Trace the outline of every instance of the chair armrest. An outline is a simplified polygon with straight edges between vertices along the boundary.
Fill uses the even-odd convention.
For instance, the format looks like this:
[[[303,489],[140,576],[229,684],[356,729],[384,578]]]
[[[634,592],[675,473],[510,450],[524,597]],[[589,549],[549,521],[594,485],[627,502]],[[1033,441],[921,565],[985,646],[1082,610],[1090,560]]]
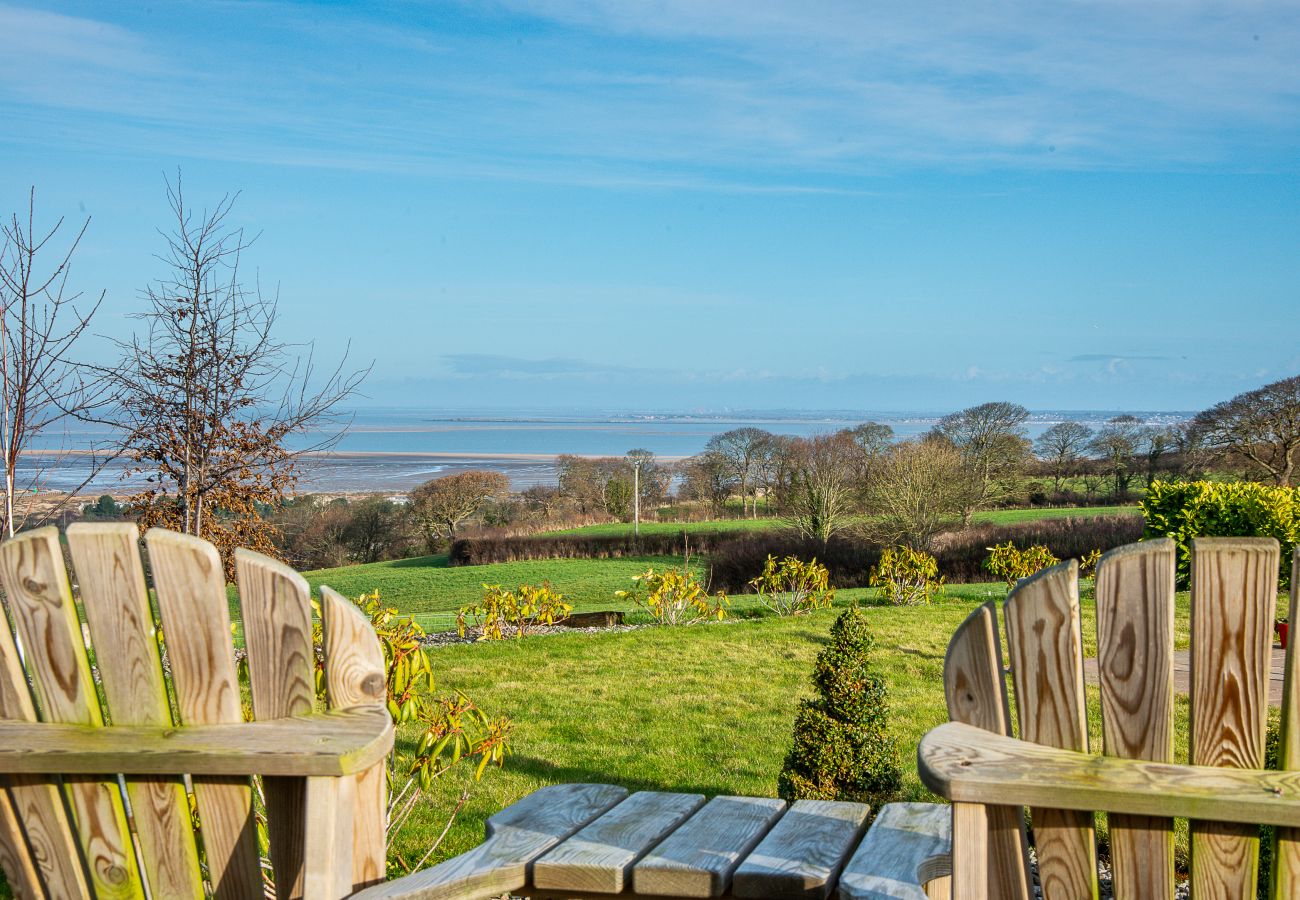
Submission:
[[[951,875],[951,808],[943,804],[911,803],[890,803],[882,808],[857,850],[840,875],[838,900],[927,900],[926,884]]]
[[[384,759],[394,743],[394,725],[383,706],[366,706],[308,716],[237,724],[181,726],[167,728],[124,726],[99,727],[0,720],[0,773],[49,774],[151,774],[340,776],[359,773]]]
[[[928,732],[918,747],[918,768],[922,783],[948,800],[993,805],[1019,805],[1051,809],[1063,809],[1300,827],[1300,771],[1278,771],[1180,765],[1099,756],[1038,745],[951,721]]]

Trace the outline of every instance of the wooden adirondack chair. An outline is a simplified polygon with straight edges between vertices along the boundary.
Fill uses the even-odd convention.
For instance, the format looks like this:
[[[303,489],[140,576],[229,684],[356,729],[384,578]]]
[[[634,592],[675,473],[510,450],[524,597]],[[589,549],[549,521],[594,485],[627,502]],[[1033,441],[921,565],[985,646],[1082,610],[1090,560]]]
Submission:
[[[160,656],[136,527],[129,524],[77,524],[68,528],[67,541],[87,627],[83,632],[56,528],[27,532],[0,545],[0,579],[13,629],[0,626],[0,860],[11,889],[21,898],[195,898],[260,898],[271,874],[278,897],[338,898],[364,888],[364,897],[437,896],[418,881],[385,881],[385,758],[395,736],[385,705],[385,664],[377,637],[353,603],[325,587],[320,594],[328,709],[317,710],[311,608],[307,582],[281,562],[240,550],[236,562],[254,722],[245,723],[224,576],[216,550],[208,542],[156,529],[145,535],[166,656]],[[552,820],[575,816],[579,825],[611,805],[614,788],[568,785],[538,791],[531,802],[563,809]],[[261,871],[251,775],[262,777],[272,873]],[[193,813],[185,781],[192,785]]]
[[[1133,544],[1110,552],[1099,563],[1096,582],[1098,673],[1104,756],[1089,754],[1077,566],[1072,560],[1020,582],[1003,607],[1020,739],[1013,732],[995,609],[991,603],[971,614],[952,638],[945,661],[944,681],[951,721],[925,735],[918,752],[919,775],[931,789],[952,801],[951,811],[914,804],[886,807],[872,832],[907,820],[891,837],[897,881],[879,897],[924,897],[919,884],[951,865],[952,898],[1032,898],[1024,809],[1029,806],[1041,886],[1047,900],[1097,897],[1098,873],[1093,813],[1108,815],[1114,897],[1173,898],[1175,889],[1174,818],[1190,819],[1192,897],[1245,899],[1255,897],[1261,824],[1279,826],[1273,854],[1273,898],[1300,898],[1300,702],[1294,647],[1286,652],[1279,771],[1263,771],[1279,546],[1273,539],[1199,539],[1192,546],[1189,764],[1175,764],[1174,544],[1166,539]],[[1293,579],[1290,616],[1295,622],[1300,579]]]

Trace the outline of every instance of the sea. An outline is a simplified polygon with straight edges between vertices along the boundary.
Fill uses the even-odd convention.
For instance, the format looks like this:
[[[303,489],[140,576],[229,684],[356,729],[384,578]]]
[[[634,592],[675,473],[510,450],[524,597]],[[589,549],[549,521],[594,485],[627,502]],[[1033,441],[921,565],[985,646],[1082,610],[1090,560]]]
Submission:
[[[915,437],[933,428],[941,413],[872,410],[672,412],[494,410],[482,412],[428,408],[370,408],[344,412],[328,427],[293,437],[293,449],[310,449],[302,461],[298,492],[331,494],[367,492],[399,494],[431,478],[471,468],[505,472],[515,490],[554,481],[557,455],[621,456],[631,449],[646,449],[666,460],[677,460],[701,452],[712,436],[735,428],[756,427],[778,434],[805,436],[832,432],[869,421],[890,425],[899,439]],[[90,495],[131,493],[147,485],[147,475],[135,472],[121,459],[96,467],[93,449],[111,444],[111,434],[104,428],[69,427],[45,435],[23,462],[17,483],[28,484],[37,478],[37,491],[79,490]],[[1076,420],[1095,427],[1124,412],[1150,423],[1171,424],[1191,415],[1175,412],[1035,410],[1026,425],[1031,440],[1059,421]]]

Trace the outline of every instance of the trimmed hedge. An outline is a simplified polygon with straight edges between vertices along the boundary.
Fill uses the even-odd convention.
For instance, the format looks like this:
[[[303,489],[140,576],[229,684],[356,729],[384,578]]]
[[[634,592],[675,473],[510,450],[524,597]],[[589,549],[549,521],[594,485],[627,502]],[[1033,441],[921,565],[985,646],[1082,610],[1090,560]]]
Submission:
[[[1274,537],[1281,543],[1281,587],[1289,587],[1294,549],[1300,538],[1300,488],[1276,487],[1250,482],[1229,483],[1207,482],[1171,482],[1157,481],[1152,484],[1141,504],[1146,523],[1146,537],[1171,537],[1178,546],[1178,578],[1180,586],[1186,587],[1189,583],[1191,543],[1195,537]]]
[[[982,565],[990,546],[1010,542],[1022,549],[1037,544],[1045,545],[1058,559],[1081,558],[1096,548],[1104,552],[1142,538],[1144,521],[1138,516],[1099,516],[1093,517],[1048,519],[1005,525],[984,525],[941,536],[934,551],[940,574],[949,583],[985,582],[991,578]],[[761,572],[769,554],[778,557],[792,555],[805,560],[815,558],[829,569],[831,584],[837,588],[867,587],[869,572],[878,563],[882,547],[861,537],[838,536],[825,543],[786,532],[755,532],[720,542],[711,554],[711,589],[737,593],[748,591],[748,582]]]
[[[721,542],[731,538],[731,534],[705,532],[690,534],[679,532],[647,534],[635,539],[629,535],[548,534],[507,537],[473,537],[456,540],[450,548],[449,566],[462,566],[557,558],[605,559],[647,555],[683,555],[688,547],[692,554],[709,554]]]

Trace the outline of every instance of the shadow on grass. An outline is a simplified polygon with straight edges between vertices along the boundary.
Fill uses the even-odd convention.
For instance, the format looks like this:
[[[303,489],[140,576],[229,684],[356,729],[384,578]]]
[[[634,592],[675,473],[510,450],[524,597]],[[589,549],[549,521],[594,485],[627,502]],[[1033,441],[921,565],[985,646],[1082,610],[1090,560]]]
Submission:
[[[734,786],[724,780],[714,783],[688,783],[622,776],[615,776],[609,771],[593,767],[563,766],[544,759],[515,754],[510,757],[506,768],[548,783],[587,783],[618,784],[632,791],[654,791],[702,794],[709,797],[734,793]]]
[[[391,568],[449,568],[449,557],[446,553],[429,556],[414,557],[393,561],[389,564]]]

